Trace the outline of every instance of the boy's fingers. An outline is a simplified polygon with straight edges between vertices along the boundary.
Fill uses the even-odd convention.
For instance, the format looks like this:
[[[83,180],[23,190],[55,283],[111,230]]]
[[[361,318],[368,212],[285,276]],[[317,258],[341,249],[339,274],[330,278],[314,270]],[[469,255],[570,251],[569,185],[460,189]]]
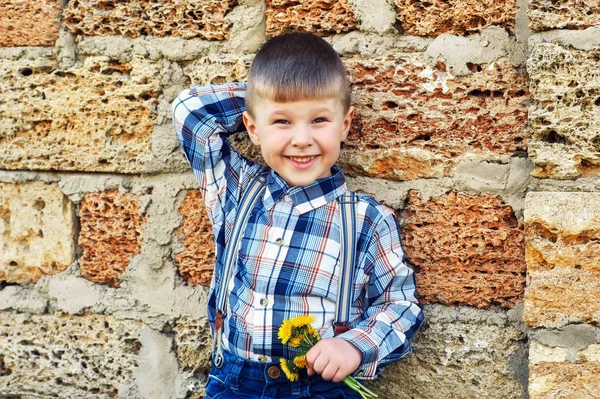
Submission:
[[[331,381],[339,372],[339,368],[335,366],[332,362],[329,362],[327,366],[323,371],[321,375],[322,378],[327,381]]]
[[[337,383],[342,381],[347,375],[343,372],[341,368],[339,368],[336,373],[331,380],[332,382]]]
[[[320,374],[322,376],[323,373],[326,369],[330,361],[330,359],[324,356],[319,356],[315,361],[313,367],[316,373]]]
[[[314,372],[314,363],[316,359],[317,359],[320,352],[318,346],[315,346],[309,350],[306,355],[306,359],[307,369],[313,369]]]

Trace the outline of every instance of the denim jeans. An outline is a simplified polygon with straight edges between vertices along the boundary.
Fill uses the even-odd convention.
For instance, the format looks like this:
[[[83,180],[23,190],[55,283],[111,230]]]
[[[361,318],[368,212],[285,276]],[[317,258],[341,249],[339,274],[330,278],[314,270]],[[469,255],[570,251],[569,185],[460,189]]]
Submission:
[[[217,368],[213,365],[208,377],[208,382],[206,386],[206,399],[298,399],[302,398],[325,399],[361,399],[360,395],[350,388],[343,382],[337,383],[326,381],[318,376],[308,377],[303,369],[298,381],[290,382],[280,368],[278,362],[260,362],[244,359],[224,351],[224,363],[221,368]]]

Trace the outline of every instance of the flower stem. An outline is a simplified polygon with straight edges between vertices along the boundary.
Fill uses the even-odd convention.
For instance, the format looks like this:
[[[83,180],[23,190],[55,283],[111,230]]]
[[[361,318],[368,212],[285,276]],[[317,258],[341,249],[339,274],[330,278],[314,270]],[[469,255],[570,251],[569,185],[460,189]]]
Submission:
[[[344,383],[352,389],[360,394],[363,399],[373,398],[377,398],[379,396],[364,386],[351,376],[348,376],[343,379]]]

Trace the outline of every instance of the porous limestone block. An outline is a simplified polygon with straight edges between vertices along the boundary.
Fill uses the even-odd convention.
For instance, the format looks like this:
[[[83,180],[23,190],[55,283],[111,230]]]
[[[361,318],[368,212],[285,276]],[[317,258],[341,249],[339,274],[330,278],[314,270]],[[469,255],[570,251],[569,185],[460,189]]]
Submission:
[[[0,317],[0,397],[50,398],[117,398],[120,386],[133,383],[133,371],[138,365],[140,352],[142,345],[138,337],[138,330],[144,326],[141,322],[130,320],[117,320],[111,316],[97,315],[74,316],[64,315],[45,315],[41,316],[1,312]]]
[[[405,34],[432,37],[445,34],[463,35],[479,31],[491,25],[498,25],[514,33],[517,7],[516,0],[497,1],[493,0],[435,0],[431,1],[409,0],[394,0],[398,20],[400,21]]]
[[[28,282],[36,282],[41,276],[62,272],[73,262],[75,253],[75,222],[73,205],[55,184],[47,184],[40,182],[18,184],[0,183],[0,281],[20,284]]]
[[[581,29],[600,24],[600,3],[596,0],[565,0],[561,1],[545,0],[530,0],[528,8],[528,15],[530,22],[530,28],[536,31],[540,31],[554,29]]]
[[[121,35],[132,37],[147,36],[155,36],[159,37],[172,36],[182,37],[186,39],[197,37],[209,40],[228,40],[231,23],[225,17],[230,10],[237,4],[237,0],[173,0],[165,1],[135,0],[124,2],[108,0],[78,0],[68,2],[63,14],[63,20],[65,24],[72,32],[92,36]]]
[[[201,57],[192,61],[185,62],[183,69],[185,75],[191,79],[191,86],[198,86],[231,82],[242,82],[247,81],[247,79],[253,57],[248,55],[242,55],[235,57],[223,55],[222,56],[210,55],[209,56]]]
[[[418,191],[409,191],[402,230],[402,240],[407,259],[416,269],[417,294],[424,303],[457,304],[475,306],[481,308],[496,305],[511,307],[522,300],[525,283],[524,238],[522,221],[516,218],[511,207],[503,202],[501,198],[486,194],[470,195],[453,193],[426,201],[421,200]]]
[[[600,345],[596,344],[590,345],[585,349],[573,352],[570,348],[552,347],[546,346],[536,342],[532,342],[529,351],[529,399],[565,399],[600,398]]]
[[[128,63],[121,63],[102,57],[86,58],[83,65],[64,70],[59,68],[54,60],[45,59],[31,60],[0,60],[0,121],[0,168],[9,169],[77,171],[96,171],[126,173],[143,172],[146,164],[152,157],[151,135],[160,91],[158,67],[142,59],[135,59]]]
[[[407,180],[449,176],[458,164],[476,159],[491,160],[505,160],[515,155],[524,153],[528,135],[526,131],[528,93],[525,79],[509,61],[503,58],[486,65],[469,64],[472,73],[462,77],[452,75],[443,63],[432,66],[426,63],[422,53],[399,53],[372,58],[349,57],[344,60],[351,78],[356,114],[340,162],[350,173],[394,180]]]
[[[195,285],[202,285],[209,286],[211,281],[215,260],[215,250],[214,237],[212,233],[212,227],[205,208],[203,199],[199,190],[191,190],[187,194],[182,204],[179,209],[179,213],[183,216],[183,223],[175,232],[175,236],[179,238],[185,250],[173,256],[173,259],[178,268],[180,274],[184,280]]]
[[[345,32],[356,29],[358,25],[352,6],[348,0],[310,0],[306,1],[288,0],[266,0],[267,8],[265,12],[266,18],[266,32],[268,36],[275,36],[287,32],[311,32],[322,35],[329,35],[337,33]]]
[[[124,273],[131,259],[141,252],[143,227],[146,223],[146,219],[141,210],[139,196],[132,194],[120,194],[115,191],[105,191],[107,192],[90,193],[85,195],[80,207],[80,219],[81,229],[79,237],[79,244],[83,250],[83,254],[79,260],[82,277],[94,282],[119,287],[121,282],[119,276]]]
[[[532,103],[529,113],[529,125],[532,132],[528,154],[535,167],[532,175],[543,178],[568,179],[600,175],[600,73],[600,48],[585,51],[552,43],[542,43],[535,46],[527,63],[527,68],[530,78],[530,89],[532,96]]]
[[[211,366],[211,355],[212,343],[210,326],[206,317],[200,319],[187,317],[181,317],[175,322],[174,331],[174,335],[175,348],[180,370],[194,374],[203,373],[209,373]]]
[[[527,286],[525,292],[524,320],[530,327],[558,327],[572,323],[600,324],[600,193],[529,192],[525,198],[525,230],[526,242]]]
[[[456,399],[475,398],[498,399],[521,399],[526,392],[527,339],[524,333],[515,325],[508,321],[506,315],[501,312],[462,307],[449,307],[434,305],[425,307],[426,321],[413,342],[414,353],[385,370],[379,379],[369,385],[381,398],[392,399],[416,398],[423,399]]]
[[[38,0],[34,1],[20,0],[5,0],[0,3],[0,47],[33,46],[53,46],[58,38],[60,11],[60,0]]]

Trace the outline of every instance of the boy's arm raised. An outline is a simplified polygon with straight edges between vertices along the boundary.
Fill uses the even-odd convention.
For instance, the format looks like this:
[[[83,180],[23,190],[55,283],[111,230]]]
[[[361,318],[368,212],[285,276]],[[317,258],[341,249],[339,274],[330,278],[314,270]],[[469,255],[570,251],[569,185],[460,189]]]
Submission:
[[[365,318],[350,330],[337,336],[353,344],[363,353],[362,361],[358,369],[364,379],[375,378],[378,362],[397,348],[411,342],[423,319],[422,307],[416,297],[415,290],[415,281],[413,271],[404,262],[404,253],[401,246],[398,227],[393,212],[387,211],[375,224],[375,230],[371,236],[365,263],[365,272],[369,277],[365,300]]]
[[[231,200],[236,198],[244,175],[254,164],[239,155],[222,136],[245,130],[242,121],[242,115],[245,110],[244,98],[246,90],[246,83],[230,83],[194,88],[183,91],[173,103],[173,123],[180,143],[198,181],[213,225],[219,225],[223,221],[228,209],[236,205]]]

